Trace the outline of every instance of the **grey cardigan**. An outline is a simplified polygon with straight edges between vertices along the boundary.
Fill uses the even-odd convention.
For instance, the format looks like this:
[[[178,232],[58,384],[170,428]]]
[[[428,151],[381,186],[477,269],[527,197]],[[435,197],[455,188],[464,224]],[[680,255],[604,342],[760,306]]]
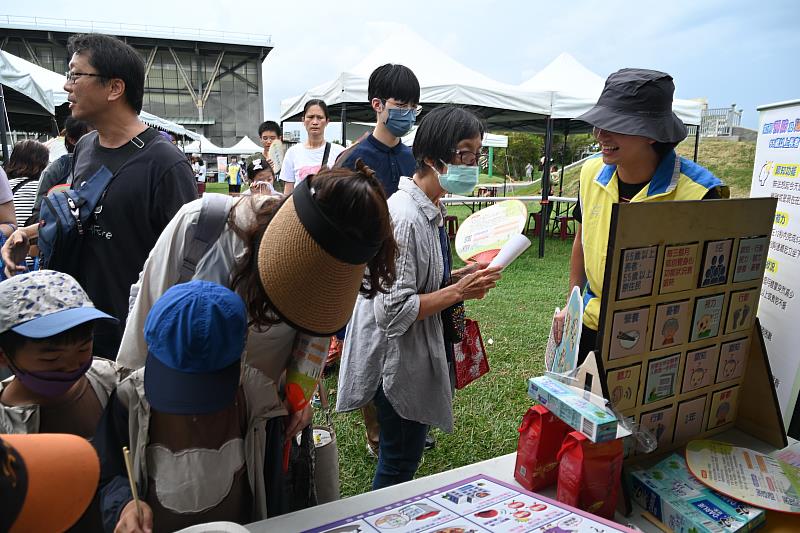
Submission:
[[[382,381],[385,395],[399,415],[406,419],[436,426],[450,433],[453,428],[452,395],[440,313],[418,321],[419,295],[434,292],[441,288],[444,267],[438,229],[443,223],[444,207],[436,206],[410,178],[401,177],[398,191],[387,200],[400,253],[396,262],[396,281],[388,294],[380,294],[370,301],[359,295],[345,339],[338,383],[337,411],[347,411],[359,408],[371,401]]]

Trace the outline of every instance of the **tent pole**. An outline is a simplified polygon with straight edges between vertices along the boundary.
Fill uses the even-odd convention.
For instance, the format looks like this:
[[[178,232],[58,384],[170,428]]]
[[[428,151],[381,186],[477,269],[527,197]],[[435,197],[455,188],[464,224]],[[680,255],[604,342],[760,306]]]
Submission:
[[[698,124],[696,127],[695,141],[694,152],[694,156],[693,161],[696,163],[698,159],[699,137],[700,139],[700,127]]]
[[[2,85],[0,85],[0,144],[2,144],[2,152],[4,164],[7,164],[9,159],[8,146],[7,112]]]
[[[548,230],[549,221],[544,219],[548,212],[549,201],[548,197],[550,176],[550,161],[552,149],[553,121],[549,116],[546,120],[545,147],[545,164],[543,165],[542,184],[542,198],[540,202],[541,208],[541,225],[539,239],[539,259],[544,257],[545,238]]]
[[[341,112],[341,120],[342,142],[342,146],[346,146],[346,109],[347,105],[346,102],[343,102]]]
[[[561,153],[561,167],[559,183],[559,189],[558,196],[561,197],[563,193],[564,170],[565,164],[565,159],[567,147],[567,137],[569,134],[569,129],[570,123],[567,119],[564,131],[564,140]],[[561,202],[558,202],[556,208],[556,216],[555,223],[558,223],[558,217],[562,215],[561,211],[562,207]],[[565,210],[563,214],[565,214],[569,207],[564,206]]]

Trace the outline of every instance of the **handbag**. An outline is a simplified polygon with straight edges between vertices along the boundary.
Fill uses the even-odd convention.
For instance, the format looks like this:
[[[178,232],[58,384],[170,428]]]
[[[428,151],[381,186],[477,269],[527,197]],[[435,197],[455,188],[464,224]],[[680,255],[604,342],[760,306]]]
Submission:
[[[324,384],[324,380],[320,380],[318,387],[321,405],[325,415],[325,425],[313,425],[313,434],[315,449],[314,482],[316,486],[317,500],[319,504],[340,500],[339,460],[336,436],[331,417],[331,409],[329,405],[327,391]]]
[[[464,336],[460,342],[453,344],[454,352],[454,361],[456,381],[455,385],[457,389],[461,389],[490,371],[484,345],[478,324],[476,321],[466,318]]]

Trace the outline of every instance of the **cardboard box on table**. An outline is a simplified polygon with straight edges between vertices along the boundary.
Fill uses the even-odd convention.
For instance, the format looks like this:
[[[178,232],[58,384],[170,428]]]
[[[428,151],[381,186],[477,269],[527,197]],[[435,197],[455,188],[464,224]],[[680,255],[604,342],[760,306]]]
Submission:
[[[780,449],[787,445],[785,429],[780,415],[770,367],[756,313],[777,200],[769,198],[727,200],[618,204],[613,206],[601,306],[597,345],[579,370],[579,381],[585,388],[605,397],[623,417],[651,430],[658,442],[656,451],[649,455],[634,447],[627,451],[626,465],[655,459],[682,447],[690,440],[708,438],[734,427]]]

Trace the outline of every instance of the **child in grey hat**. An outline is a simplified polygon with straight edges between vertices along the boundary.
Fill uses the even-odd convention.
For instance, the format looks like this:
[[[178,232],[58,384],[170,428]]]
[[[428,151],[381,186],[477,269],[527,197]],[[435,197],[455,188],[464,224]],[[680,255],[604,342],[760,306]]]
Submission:
[[[116,320],[110,316],[96,309],[77,281],[69,275],[49,270],[40,270],[19,275],[0,283],[0,365],[10,369],[14,375],[0,383],[0,433],[25,434],[48,433],[69,433],[88,439],[92,439],[104,408],[118,380],[114,362],[92,356],[92,342],[94,325],[97,320]],[[95,502],[75,526],[77,531],[102,531],[99,508]]]

